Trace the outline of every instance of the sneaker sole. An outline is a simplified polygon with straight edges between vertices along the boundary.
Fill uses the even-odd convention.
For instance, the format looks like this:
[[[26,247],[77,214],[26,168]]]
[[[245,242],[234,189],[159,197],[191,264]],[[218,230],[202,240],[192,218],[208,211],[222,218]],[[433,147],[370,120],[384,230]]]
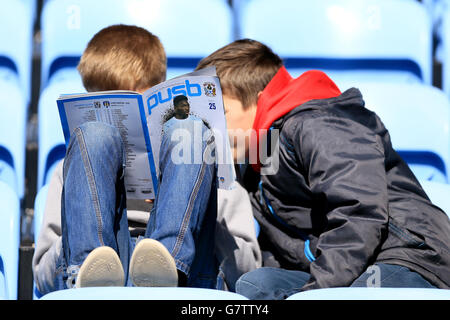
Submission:
[[[95,249],[89,254],[83,263],[77,277],[76,284],[76,288],[87,287],[122,286],[124,286],[125,279],[122,264],[116,252],[111,247],[103,246]]]
[[[135,247],[130,263],[130,276],[134,285],[140,287],[174,287],[178,286],[178,277],[177,270],[174,259],[164,245],[153,239],[143,239]]]

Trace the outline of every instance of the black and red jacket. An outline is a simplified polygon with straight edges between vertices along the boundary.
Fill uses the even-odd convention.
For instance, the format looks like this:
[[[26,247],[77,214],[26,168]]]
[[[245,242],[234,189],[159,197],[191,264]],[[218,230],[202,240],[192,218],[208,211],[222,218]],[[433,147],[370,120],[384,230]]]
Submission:
[[[310,280],[302,290],[319,288],[348,286],[373,263],[380,262],[405,266],[417,272],[437,287],[450,288],[450,220],[444,212],[432,204],[412,172],[392,147],[389,134],[378,116],[364,107],[364,101],[358,89],[353,88],[341,93],[331,79],[320,71],[309,71],[294,80],[283,67],[266,87],[259,99],[254,129],[267,129],[271,127],[279,130],[279,169],[275,175],[261,175],[260,188],[251,195],[254,214],[260,226],[260,245],[269,261],[280,267],[305,271],[311,274]]]

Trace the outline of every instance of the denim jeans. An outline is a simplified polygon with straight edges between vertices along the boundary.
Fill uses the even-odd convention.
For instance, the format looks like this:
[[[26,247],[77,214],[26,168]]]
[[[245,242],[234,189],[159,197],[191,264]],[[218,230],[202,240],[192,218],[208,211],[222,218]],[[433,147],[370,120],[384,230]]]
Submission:
[[[300,291],[303,286],[308,282],[310,275],[304,271],[287,270],[278,268],[264,267],[250,272],[240,277],[236,283],[236,292],[251,299],[258,299],[279,300],[284,299]],[[436,288],[426,280],[419,274],[405,267],[397,265],[378,263],[368,267],[366,271],[351,284],[351,287],[385,287],[408,288]]]
[[[124,269],[127,285],[131,285],[128,268],[131,255],[136,243],[131,237],[128,228],[124,174],[126,159],[125,148],[118,130],[114,127],[100,122],[88,122],[75,129],[71,136],[64,163],[61,222],[62,232],[62,252],[57,268],[58,289],[71,287],[84,260],[93,249],[100,246],[108,246],[117,251]],[[168,137],[164,137],[162,145],[167,149],[160,153],[160,176],[157,194],[144,237],[156,239],[165,245],[174,258],[178,269],[186,274],[188,286],[214,288],[218,271],[214,255],[214,234],[217,212],[217,196],[215,163],[174,164],[168,154],[177,145]],[[202,152],[208,152],[214,156],[214,144],[210,140],[201,142]]]

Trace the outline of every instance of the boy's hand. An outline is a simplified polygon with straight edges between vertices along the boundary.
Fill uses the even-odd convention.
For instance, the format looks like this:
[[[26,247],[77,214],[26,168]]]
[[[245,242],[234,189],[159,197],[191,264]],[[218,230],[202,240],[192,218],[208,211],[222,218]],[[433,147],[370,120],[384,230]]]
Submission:
[[[145,199],[145,202],[148,203],[152,203],[155,201],[152,199]]]

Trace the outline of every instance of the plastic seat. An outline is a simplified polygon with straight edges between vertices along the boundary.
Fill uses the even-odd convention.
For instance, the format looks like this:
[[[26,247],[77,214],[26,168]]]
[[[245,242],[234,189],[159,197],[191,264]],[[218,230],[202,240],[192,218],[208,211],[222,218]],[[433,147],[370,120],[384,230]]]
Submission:
[[[421,184],[424,190],[432,202],[434,204],[442,209],[447,215],[450,219],[450,184],[446,184],[432,181],[420,181]]]
[[[361,80],[401,82],[423,82],[431,85],[432,77],[432,52],[431,21],[424,6],[415,1],[367,0],[343,0],[339,1],[329,0],[314,1],[304,0],[280,0],[275,3],[270,0],[253,0],[241,6],[242,10],[240,26],[242,37],[258,40],[268,45],[285,60],[286,67],[295,76],[309,69],[319,69],[326,72],[339,83],[341,79],[357,83]],[[398,23],[400,13],[402,22]]]
[[[37,18],[38,10],[38,1],[40,0],[19,0],[27,6],[29,7],[31,14],[32,21],[34,24],[35,19]],[[44,2],[48,0],[43,0]]]
[[[389,131],[393,146],[408,164],[419,180],[430,180],[444,183],[448,183],[450,148],[449,130],[450,106],[447,97],[441,90],[431,86],[420,84],[386,83],[361,83],[358,87],[362,93],[366,108],[376,112],[380,117],[385,126]],[[340,88],[345,91],[346,86]]]
[[[27,104],[21,89],[17,83],[0,80],[0,95],[2,102],[0,105],[0,111],[1,115],[0,120],[0,180],[10,185],[21,199],[24,194],[25,166],[26,125],[27,119]]]
[[[74,68],[78,63],[79,59],[89,40],[101,29],[107,26],[120,23],[137,25],[145,28],[158,36],[164,45],[167,54],[169,67],[168,74],[169,78],[187,70],[192,71],[200,59],[232,40],[232,25],[231,10],[224,0],[198,1],[168,0],[116,0],[113,5],[109,0],[90,1],[86,0],[60,0],[58,1],[47,1],[44,5],[41,18],[42,24],[42,77],[41,82],[44,88],[48,83],[49,79],[65,79],[78,76]]]
[[[318,289],[297,293],[287,298],[286,300],[450,300],[450,290],[440,289],[408,288],[328,288],[326,289]]]
[[[48,193],[48,189],[49,185],[47,184],[38,190],[36,197],[35,196],[33,222],[34,226],[34,243],[37,244],[38,239],[42,224],[43,220],[46,201]],[[33,282],[33,300],[39,299],[43,295],[39,291]]]
[[[7,298],[7,286],[5,276],[3,270],[3,265],[0,265],[0,300],[6,300]],[[0,258],[1,260],[1,256]]]
[[[43,90],[40,96],[38,106],[38,178],[37,187],[40,188],[48,182],[56,164],[60,160],[65,157],[65,142],[56,101],[61,94],[76,93],[86,92],[79,78],[68,80],[53,83]]]
[[[164,287],[143,288],[145,287],[92,287],[88,288],[69,289],[57,291],[45,295],[40,299],[45,300],[249,300],[243,296],[232,292],[209,289],[178,287],[174,288]]]
[[[442,14],[441,12],[442,18],[441,46],[442,50],[441,52],[442,68],[442,88],[449,98],[450,96],[450,3],[449,1],[446,11],[445,9]]]
[[[442,45],[443,38],[443,34],[445,31],[444,23],[443,23],[445,12],[450,9],[450,0],[421,0],[421,1],[427,10],[432,22],[433,28],[433,34],[435,45],[434,54],[434,58],[436,61],[443,62]]]
[[[12,188],[3,182],[0,181],[0,201],[1,205],[0,212],[0,299],[16,300],[18,297],[18,281],[19,259],[20,231],[20,204],[18,196]]]
[[[34,228],[34,243],[37,243],[38,238],[41,227],[43,221],[44,213],[48,191],[49,184],[45,185],[39,189],[35,198],[34,207],[34,214],[33,218]]]
[[[1,6],[0,15],[0,20],[2,24],[2,28],[0,28],[0,79],[11,81],[15,82],[19,84],[26,101],[29,102],[31,95],[31,76],[32,54],[33,10],[32,6],[24,1],[3,1]]]

